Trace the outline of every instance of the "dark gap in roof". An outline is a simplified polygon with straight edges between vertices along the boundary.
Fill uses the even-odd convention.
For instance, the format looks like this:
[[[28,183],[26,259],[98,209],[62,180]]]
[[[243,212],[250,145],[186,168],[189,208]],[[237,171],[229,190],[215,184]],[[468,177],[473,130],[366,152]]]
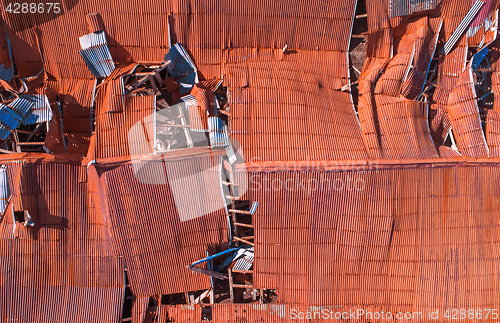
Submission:
[[[349,52],[350,65],[349,68],[351,87],[351,94],[356,111],[357,111],[358,99],[358,94],[359,94],[357,82],[361,72],[366,57],[367,45],[367,38],[364,37],[368,32],[366,4],[366,0],[358,0],[355,13],[355,17],[353,23],[352,36],[350,41]]]
[[[24,223],[25,222],[24,211],[14,211],[14,217],[16,222]]]

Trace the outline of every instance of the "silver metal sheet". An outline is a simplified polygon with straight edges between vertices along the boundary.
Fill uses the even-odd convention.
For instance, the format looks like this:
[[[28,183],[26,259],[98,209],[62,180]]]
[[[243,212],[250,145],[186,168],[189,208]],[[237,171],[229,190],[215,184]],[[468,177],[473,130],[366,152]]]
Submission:
[[[435,9],[442,0],[389,0],[389,14],[391,18],[394,17],[409,15],[417,12]]]

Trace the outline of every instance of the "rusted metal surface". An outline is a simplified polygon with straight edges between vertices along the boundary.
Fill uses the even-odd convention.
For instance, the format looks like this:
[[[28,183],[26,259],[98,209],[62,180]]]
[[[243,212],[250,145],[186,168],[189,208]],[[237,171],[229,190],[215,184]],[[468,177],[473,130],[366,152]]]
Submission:
[[[202,322],[202,308],[198,305],[168,305],[162,304],[159,309],[159,315],[158,322],[166,322],[187,323]]]
[[[283,170],[285,166],[275,163],[276,171],[268,164],[258,170],[249,170],[253,187],[249,188],[248,198],[260,202],[254,218],[255,241],[254,283],[256,287],[276,289],[280,302],[317,305],[336,304],[374,306],[382,300],[387,310],[419,308],[435,308],[468,307],[471,296],[479,307],[499,303],[497,284],[489,282],[497,280],[496,273],[499,269],[498,255],[495,251],[499,246],[496,237],[500,228],[498,196],[500,192],[493,182],[499,176],[498,163],[465,166],[457,160],[446,165],[422,164],[417,168],[412,164],[365,168],[353,164],[350,170],[333,172],[316,168]],[[481,268],[481,275],[464,272],[465,268]],[[289,185],[277,190],[263,185],[276,185]],[[256,182],[262,185],[259,190],[255,190]]]
[[[477,96],[475,91],[473,75],[473,70],[469,67],[461,74],[456,86],[451,92],[448,101],[448,112],[456,141],[461,153],[465,156],[478,157],[487,157],[489,152],[485,137],[482,129],[478,106],[476,100]]]
[[[112,169],[102,169],[101,182],[103,186],[103,193],[107,202],[112,231],[118,244],[120,253],[124,256],[129,275],[131,292],[139,296],[147,296],[205,289],[211,287],[207,276],[194,273],[185,267],[189,264],[205,257],[205,249],[213,253],[218,245],[228,241],[228,231],[218,175],[210,170],[214,162],[210,158],[187,159],[177,162],[157,162],[129,164]],[[196,214],[200,210],[207,215],[187,220],[182,213]],[[182,178],[186,173],[195,168],[201,172],[198,177]],[[204,190],[194,191],[189,187],[196,188],[190,181],[201,180],[205,177],[201,184]],[[171,180],[177,180],[177,189],[171,186]]]
[[[368,57],[360,77],[359,119],[364,141],[371,158],[429,158],[438,156],[431,137],[427,123],[427,103],[416,101],[422,91],[430,61],[435,48],[437,34],[439,27],[436,20],[429,21],[428,17],[408,19],[405,24],[396,28],[391,36],[383,31],[375,33],[373,37],[368,39],[369,44]],[[375,43],[381,47],[390,45],[391,41],[386,40],[392,37],[397,44],[394,49],[396,53],[392,58],[388,56],[388,51],[376,47],[371,49],[370,44]],[[383,56],[387,58],[377,58]]]
[[[108,245],[111,241],[108,228],[97,213],[91,211],[93,205],[87,193],[88,184],[84,175],[87,171],[83,166],[40,161],[27,163],[7,163],[9,185],[13,199],[0,223],[0,317],[1,321],[50,322],[87,322],[91,321],[106,322],[119,322],[124,289],[123,260],[110,250]],[[14,222],[14,212],[28,210],[34,222],[33,228]]]
[[[347,76],[347,66],[332,63],[344,60],[339,53],[319,53],[301,52],[293,56],[285,57],[283,61],[259,61],[242,64],[231,64],[227,66],[225,79],[231,94],[231,136],[241,143],[244,155],[247,160],[293,160],[352,159],[363,158],[367,156],[352,103],[350,99],[350,94],[339,91],[346,81],[341,76]],[[311,63],[314,57],[324,63]]]

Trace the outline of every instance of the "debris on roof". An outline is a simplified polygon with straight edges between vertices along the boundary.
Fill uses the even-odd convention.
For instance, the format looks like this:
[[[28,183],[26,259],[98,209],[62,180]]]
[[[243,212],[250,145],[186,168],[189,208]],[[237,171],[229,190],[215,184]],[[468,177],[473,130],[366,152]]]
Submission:
[[[165,55],[164,59],[168,66],[168,70],[170,75],[176,79],[179,85],[181,94],[186,94],[184,93],[189,92],[194,85],[199,82],[197,69],[195,65],[191,59],[189,55],[181,44],[177,43],[170,48],[169,52]]]
[[[10,192],[8,183],[8,179],[7,175],[6,166],[2,165],[1,167],[0,165],[0,214],[2,214],[2,216],[0,216],[0,221],[7,207],[8,203],[10,199]]]
[[[23,95],[23,99],[24,98],[32,103],[32,106],[28,114],[24,117],[23,122],[24,125],[44,123],[52,120],[52,110],[49,103],[47,96],[42,94],[36,94],[32,95]]]
[[[404,16],[423,11],[431,10],[435,9],[442,0],[389,0],[389,15],[392,19],[394,17]]]
[[[497,178],[500,153],[500,44],[497,40],[499,4],[494,0],[277,1],[267,3],[251,0],[246,7],[224,2],[189,1],[149,2],[147,10],[127,0],[120,6],[81,2],[67,3],[60,14],[26,16],[6,13],[0,23],[0,235],[0,321],[63,322],[74,316],[77,322],[204,321],[221,322],[248,321],[291,322],[290,309],[310,310],[361,307],[373,309],[399,310],[421,304],[433,308],[466,308],[471,294],[483,308],[500,302],[497,278],[499,192],[491,178]],[[414,285],[401,284],[418,271]],[[482,269],[481,275],[463,271],[465,267]],[[495,288],[470,290],[487,282]],[[331,185],[319,190],[311,185]],[[424,237],[424,244],[411,237]]]
[[[85,35],[79,38],[82,49],[79,52],[81,56],[92,73],[97,78],[106,78],[112,73],[115,68],[114,62],[108,47],[105,31],[101,31]]]
[[[10,82],[14,75],[14,70],[12,67],[6,68],[4,64],[1,64],[0,67],[0,79],[4,80],[5,81]]]
[[[466,29],[470,24],[479,12],[479,11],[484,4],[484,1],[480,0],[476,0],[473,4],[469,11],[458,26],[451,36],[447,41],[442,49],[442,53],[446,54],[450,54],[449,53],[456,43],[466,30]]]

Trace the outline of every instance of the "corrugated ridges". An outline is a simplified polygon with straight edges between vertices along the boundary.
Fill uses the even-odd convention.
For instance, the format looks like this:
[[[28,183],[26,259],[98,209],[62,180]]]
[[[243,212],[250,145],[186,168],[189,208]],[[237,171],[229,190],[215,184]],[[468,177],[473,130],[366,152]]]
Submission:
[[[364,141],[371,158],[379,158],[383,156],[387,158],[430,158],[438,156],[430,135],[427,123],[427,113],[428,107],[426,103],[416,101],[423,88],[426,73],[434,50],[437,25],[435,20],[430,21],[428,17],[418,17],[409,19],[394,30],[392,36],[381,30],[369,38],[369,49],[367,54],[370,58],[366,60],[360,79],[359,119]],[[395,55],[391,58],[377,58],[384,55],[384,50],[375,46],[385,47],[391,44],[387,39],[393,37]]]
[[[49,103],[47,96],[43,94],[35,94],[31,95],[22,96],[33,104],[31,108],[29,113],[24,117],[23,122],[24,125],[40,123],[48,122],[48,121],[52,120],[52,110]]]
[[[209,169],[217,163],[210,158],[186,159],[176,162],[155,162],[123,165],[115,169],[103,170],[101,182],[107,193],[109,212],[114,236],[121,252],[124,256],[129,275],[131,291],[136,295],[144,296],[167,294],[204,289],[210,287],[208,276],[195,274],[185,266],[206,256],[205,249],[214,254],[216,246],[228,240],[228,229],[223,205],[216,203],[222,200],[218,175],[212,171],[208,173],[204,172],[199,176],[206,176],[202,182],[204,190],[196,191],[189,188],[188,177],[183,182],[183,176],[191,169]],[[210,206],[214,211],[204,216],[181,222],[181,212],[190,211],[194,216]],[[174,179],[184,190],[180,191],[168,183]],[[219,209],[213,205],[220,205]]]
[[[451,124],[456,141],[462,155],[474,157],[488,157],[489,153],[488,146],[482,128],[479,112],[479,108],[477,104],[475,88],[472,69],[469,66],[461,75],[456,86],[451,92],[448,99],[448,112]]]
[[[55,19],[46,21],[37,25],[41,33],[40,42],[44,52],[45,70],[58,79],[74,77],[80,79],[88,79],[92,77],[85,64],[78,56],[78,44],[75,40],[89,30],[86,21],[89,12],[99,12],[106,29],[111,55],[115,61],[161,61],[170,46],[170,40],[179,42],[187,48],[200,71],[207,78],[220,77],[221,65],[228,50],[232,48],[282,48],[286,45],[292,49],[303,49],[327,51],[346,51],[349,38],[355,1],[351,0],[342,2],[308,1],[291,2],[284,0],[272,2],[253,0],[243,5],[235,1],[196,0],[184,2],[169,2],[155,1],[138,5],[132,2],[126,2],[120,7],[110,7],[100,0],[92,0],[85,3],[76,2],[69,11]],[[10,14],[7,22],[16,32],[9,31],[11,38],[18,37],[25,41],[13,44],[14,59],[22,66],[21,76],[34,75],[41,70],[42,62],[32,29],[19,30],[30,26],[20,15]],[[64,35],[62,41],[55,41],[60,36]],[[60,32],[63,25],[65,33]],[[137,12],[144,12],[140,16]],[[214,33],[214,26],[218,27]]]
[[[202,309],[200,306],[190,305],[169,305],[161,304],[159,311],[159,317],[158,322],[166,322],[187,323],[202,322]]]
[[[435,9],[442,0],[389,0],[389,15],[391,18],[393,17],[409,15],[417,12]]]
[[[467,37],[462,37],[452,50],[446,56],[441,52],[439,56],[438,73],[436,87],[431,104],[430,114],[431,118],[430,122],[431,134],[437,146],[440,146],[444,141],[451,127],[451,125],[447,109],[448,99],[451,92],[455,87],[460,76],[465,66],[466,54],[468,50]],[[449,39],[471,7],[471,2],[467,1],[444,1],[442,5],[443,28],[445,35],[445,39]]]
[[[495,183],[500,175],[498,166],[461,166],[458,162],[450,165],[404,166],[396,165],[378,170],[376,166],[362,172],[353,165],[352,170],[332,172],[312,169],[295,171],[272,170],[268,167],[248,174],[254,177],[249,191],[251,199],[260,203],[254,218],[255,238],[254,287],[276,288],[280,302],[317,305],[338,304],[358,306],[382,306],[386,311],[437,308],[450,308],[487,307],[500,302],[497,272],[500,268],[499,256],[496,251],[500,246],[497,237],[500,231],[500,221],[498,217],[500,192]],[[255,183],[272,183],[273,180],[288,184],[288,188],[279,190],[263,189],[255,190]],[[315,179],[319,185],[329,180],[332,186],[345,184],[342,190],[311,189]],[[364,189],[359,190],[346,187],[349,181]],[[305,180],[305,188],[300,185]]]
[[[101,214],[89,213],[87,197],[87,184],[82,173],[86,173],[86,168],[77,165],[39,162],[7,163],[7,169],[13,201],[8,209],[10,213],[1,219],[0,228],[0,321],[48,322],[119,322],[124,290],[123,261],[114,253],[106,251],[110,239],[107,226],[100,219]],[[19,240],[13,238],[13,210],[17,211],[28,210],[36,226],[27,228],[17,223]]]
[[[121,77],[129,73],[135,68],[136,64],[125,64],[127,65],[118,66],[112,74],[102,86],[96,99],[96,106],[95,110],[96,118],[96,132],[93,144],[91,146],[92,154],[97,158],[104,158],[151,153],[153,150],[153,114],[155,107],[155,96],[133,97],[124,95]]]
[[[500,44],[498,41],[491,44],[490,48],[491,50],[491,59],[493,72],[491,75],[491,89],[493,92],[494,100],[493,111],[489,110],[487,114],[486,131],[486,136],[491,157],[500,157],[500,86]]]
[[[359,127],[349,93],[338,91],[346,82],[347,62],[341,53],[320,53],[307,51],[284,57],[282,61],[256,56],[254,61],[238,64],[227,64],[225,71],[225,81],[231,94],[231,137],[240,141],[246,160],[299,160],[348,159],[365,158],[366,154]],[[319,58],[321,63],[311,61]]]

